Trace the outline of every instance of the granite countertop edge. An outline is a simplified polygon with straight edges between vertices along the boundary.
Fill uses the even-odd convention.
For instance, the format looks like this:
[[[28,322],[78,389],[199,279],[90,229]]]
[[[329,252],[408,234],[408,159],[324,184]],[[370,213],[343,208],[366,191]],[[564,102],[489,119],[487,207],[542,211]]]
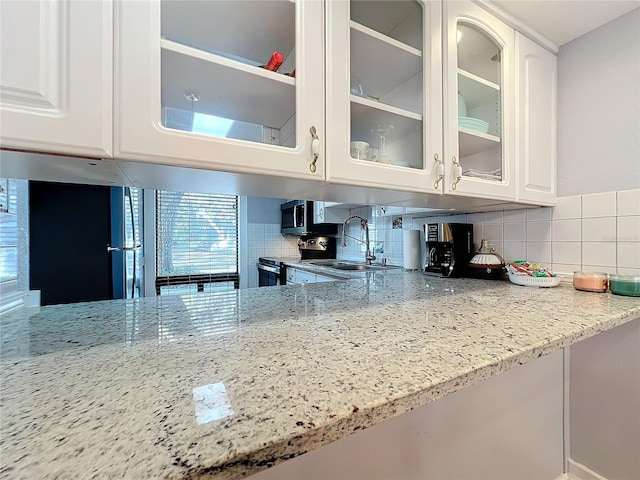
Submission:
[[[640,308],[607,319],[581,329],[570,335],[559,335],[555,338],[549,338],[491,362],[476,366],[457,375],[441,380],[410,394],[391,399],[382,399],[370,405],[355,406],[352,415],[344,416],[326,424],[314,425],[311,429],[305,424],[299,435],[276,442],[261,449],[248,452],[243,452],[228,461],[200,469],[195,469],[187,474],[173,477],[177,480],[211,478],[229,480],[244,478],[338,440],[359,430],[363,430],[401,414],[405,413],[468,387],[562,349],[640,317]]]

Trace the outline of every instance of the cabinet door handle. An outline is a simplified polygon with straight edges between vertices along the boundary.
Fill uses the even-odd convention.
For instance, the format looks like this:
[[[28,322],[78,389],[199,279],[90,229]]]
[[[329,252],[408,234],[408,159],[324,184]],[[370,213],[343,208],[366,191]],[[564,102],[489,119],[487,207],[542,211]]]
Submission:
[[[456,157],[457,156],[453,156],[452,159],[452,163],[454,166],[455,175],[455,179],[452,185],[452,190],[456,190],[457,185],[460,181],[462,176],[462,168],[460,163]]]
[[[316,172],[316,163],[318,159],[319,155],[320,147],[320,143],[319,138],[317,134],[315,126],[310,126],[310,133],[312,137],[311,148],[313,158],[309,168],[312,174]]]
[[[435,154],[434,155],[434,160],[436,163],[436,173],[437,177],[435,182],[434,183],[434,189],[438,190],[439,188],[439,184],[444,178],[444,161],[440,159],[437,153]]]

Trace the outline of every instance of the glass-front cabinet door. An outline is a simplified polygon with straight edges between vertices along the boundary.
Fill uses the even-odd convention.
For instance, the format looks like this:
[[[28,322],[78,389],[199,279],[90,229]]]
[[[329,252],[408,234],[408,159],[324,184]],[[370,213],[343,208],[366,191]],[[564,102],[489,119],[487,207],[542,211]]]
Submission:
[[[515,102],[513,87],[514,69],[514,31],[481,8],[470,2],[444,2],[446,20],[445,33],[447,44],[445,59],[445,100],[444,104],[445,160],[445,193],[511,199],[515,198],[515,161],[513,139],[513,125]]]
[[[143,2],[119,1],[116,12],[116,64],[118,69],[116,143],[117,155],[122,158],[217,170],[280,175],[322,180],[324,175],[323,46],[323,3],[314,1],[264,0],[153,0]],[[319,156],[313,169],[312,141],[315,134]]]
[[[434,188],[439,163],[442,159],[441,72],[441,2],[406,0],[384,1],[339,0],[326,2],[327,16],[327,60],[326,64],[327,92],[327,182],[414,191],[428,191],[438,193],[442,188],[442,183]]]

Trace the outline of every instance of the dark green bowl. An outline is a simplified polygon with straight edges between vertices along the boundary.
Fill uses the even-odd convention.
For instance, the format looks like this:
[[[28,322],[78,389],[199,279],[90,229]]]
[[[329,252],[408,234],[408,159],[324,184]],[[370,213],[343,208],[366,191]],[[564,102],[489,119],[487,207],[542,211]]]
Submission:
[[[612,293],[619,295],[632,296],[640,296],[640,276],[628,275],[615,275],[611,274],[609,280],[609,287]]]

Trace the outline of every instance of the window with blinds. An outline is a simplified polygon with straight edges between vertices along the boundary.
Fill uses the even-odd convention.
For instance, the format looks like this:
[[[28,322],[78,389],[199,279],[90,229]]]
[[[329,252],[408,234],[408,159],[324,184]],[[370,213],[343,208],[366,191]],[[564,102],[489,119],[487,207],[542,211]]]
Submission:
[[[12,179],[0,179],[0,282],[5,283],[17,281],[18,271],[18,220],[16,206],[17,208],[17,188],[16,181]]]
[[[238,288],[238,197],[230,195],[160,191],[156,191],[156,294],[177,294],[233,288]]]

